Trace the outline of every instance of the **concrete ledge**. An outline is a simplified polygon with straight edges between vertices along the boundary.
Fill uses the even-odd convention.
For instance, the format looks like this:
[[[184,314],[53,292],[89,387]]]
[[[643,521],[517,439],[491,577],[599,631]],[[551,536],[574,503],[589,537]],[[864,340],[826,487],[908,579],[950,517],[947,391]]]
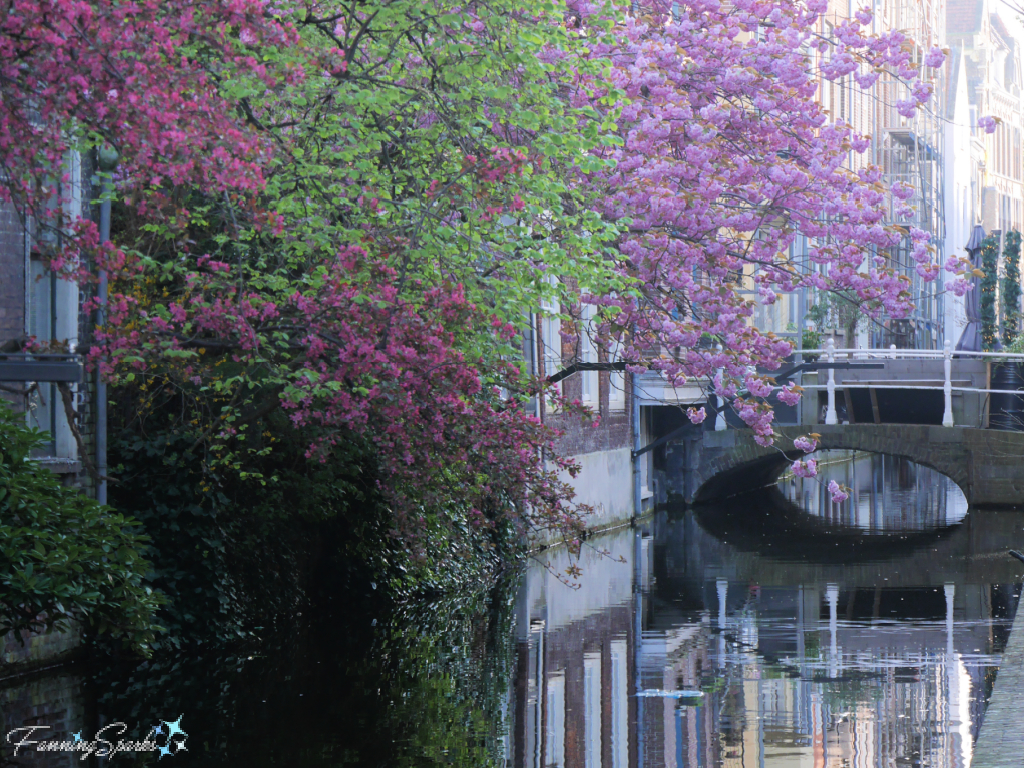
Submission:
[[[39,465],[48,469],[55,474],[77,474],[81,472],[82,466],[80,461],[67,458],[44,457],[36,460]]]

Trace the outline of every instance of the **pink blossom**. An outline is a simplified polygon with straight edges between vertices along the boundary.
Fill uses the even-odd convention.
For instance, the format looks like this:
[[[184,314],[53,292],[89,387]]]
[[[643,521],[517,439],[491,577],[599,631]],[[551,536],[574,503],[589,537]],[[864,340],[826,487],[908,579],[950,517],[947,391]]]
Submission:
[[[777,396],[779,400],[787,405],[794,406],[798,403],[801,397],[801,391],[795,383],[791,382],[777,392]]]
[[[816,461],[812,459],[802,460],[795,461],[791,466],[791,470],[795,476],[803,478],[811,478],[817,476],[817,468]]]
[[[944,63],[946,56],[943,50],[937,47],[932,47],[926,55],[924,59],[924,65],[933,68],[938,68]]]
[[[842,488],[837,481],[831,480],[828,485],[828,490],[831,495],[832,501],[837,503],[841,503],[849,498],[849,494]]]
[[[687,415],[690,421],[694,424],[701,424],[705,419],[707,414],[704,407],[698,408],[691,407],[687,409]]]
[[[817,439],[809,436],[802,436],[793,441],[794,448],[809,453],[814,451],[817,447],[818,443]]]

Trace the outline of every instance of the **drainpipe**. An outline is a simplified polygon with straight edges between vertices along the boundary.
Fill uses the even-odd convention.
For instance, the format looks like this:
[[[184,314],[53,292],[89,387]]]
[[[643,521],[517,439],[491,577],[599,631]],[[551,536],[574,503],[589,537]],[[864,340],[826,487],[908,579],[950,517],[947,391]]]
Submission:
[[[96,451],[96,463],[99,480],[96,499],[102,504],[107,504],[107,388],[102,376],[101,367],[97,366],[96,374],[97,420]],[[117,165],[118,157],[117,151],[108,146],[101,149],[98,154],[100,171],[105,174],[102,181],[102,199],[100,211],[100,230],[99,234],[101,246],[110,241],[110,230],[112,185],[112,174]],[[97,327],[105,325],[107,317],[108,285],[108,275],[106,270],[101,268],[98,275],[99,282],[98,291]]]
[[[641,479],[640,462],[643,458],[637,454],[641,450],[640,415],[640,406],[638,382],[639,377],[637,373],[631,373],[632,427],[633,446],[632,455],[633,487],[633,513],[634,519],[640,519],[642,512]]]

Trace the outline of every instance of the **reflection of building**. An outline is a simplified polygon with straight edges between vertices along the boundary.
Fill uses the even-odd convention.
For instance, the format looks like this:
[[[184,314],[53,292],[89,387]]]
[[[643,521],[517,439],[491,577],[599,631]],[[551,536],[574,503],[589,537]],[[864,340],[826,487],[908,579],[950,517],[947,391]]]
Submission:
[[[847,567],[781,562],[740,550],[704,532],[691,511],[679,518],[656,517],[652,541],[631,530],[610,533],[593,543],[610,551],[611,559],[585,552],[580,590],[568,589],[554,574],[565,570],[564,553],[530,569],[521,588],[518,612],[519,665],[511,703],[509,764],[518,768],[579,767],[653,768],[758,767],[861,768],[906,764],[945,768],[967,768],[1001,641],[994,618],[1007,616],[1013,592],[990,583],[1017,571],[984,555],[1024,522],[1024,516],[979,518],[967,539],[959,527],[936,551],[912,552],[893,561]],[[916,559],[950,561],[928,582]],[[650,591],[642,594],[630,588],[634,572]],[[672,694],[701,690],[703,699]]]
[[[518,622],[518,669],[514,695],[514,721],[510,743],[513,766],[536,768],[551,766],[605,766],[609,768],[627,768],[636,765],[636,744],[631,735],[631,723],[635,722],[634,645],[632,592],[633,536],[628,530],[600,539],[600,546],[610,549],[607,557],[584,547],[581,565],[584,573],[578,590],[573,590],[553,574],[562,574],[569,561],[564,550],[557,551],[549,568],[531,567],[520,593]],[[628,562],[615,562],[620,556]]]
[[[996,515],[977,521],[975,535],[962,528],[936,553],[929,549],[895,561],[854,566],[772,563],[772,558],[741,552],[704,532],[690,512],[682,518],[658,520],[653,572],[661,595],[681,594],[684,605],[702,607],[727,638],[711,648],[716,675],[725,689],[719,696],[724,764],[739,766],[782,765],[846,768],[904,764],[966,767],[983,711],[987,680],[999,643],[992,619],[1012,605],[1005,590],[978,579],[1016,579],[1008,570],[982,572],[972,565],[975,556],[988,563],[984,553],[999,548],[997,541],[1022,520],[1004,521]],[[957,563],[935,577],[950,581],[909,586],[925,573],[909,562],[915,559],[952,559],[946,552],[958,554]],[[686,619],[684,614],[665,611],[645,633],[645,647],[654,629],[668,628]],[[845,575],[850,579],[846,584],[829,582]],[[654,761],[655,765],[697,765]]]

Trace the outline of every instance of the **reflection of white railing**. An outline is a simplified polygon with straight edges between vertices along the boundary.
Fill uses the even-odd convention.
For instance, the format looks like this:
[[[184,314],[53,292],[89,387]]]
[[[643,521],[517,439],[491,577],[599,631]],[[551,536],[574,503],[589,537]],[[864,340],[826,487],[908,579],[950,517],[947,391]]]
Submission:
[[[974,387],[954,386],[951,377],[952,359],[954,355],[959,358],[975,358],[989,361],[1024,362],[1024,353],[952,351],[951,342],[947,340],[943,350],[898,350],[894,345],[887,349],[835,349],[834,340],[830,338],[824,349],[801,350],[797,353],[805,358],[810,355],[823,356],[826,362],[869,360],[944,360],[943,385],[880,384],[872,383],[862,385],[875,389],[928,390],[942,390],[944,394],[943,426],[954,427],[952,412],[952,391],[984,394],[1011,394],[1024,396],[1024,390],[1008,390]],[[806,385],[802,388],[809,390],[826,389],[828,396],[825,424],[838,424],[835,403],[835,369],[829,368],[827,384]],[[845,385],[850,386],[858,383],[850,381]]]

